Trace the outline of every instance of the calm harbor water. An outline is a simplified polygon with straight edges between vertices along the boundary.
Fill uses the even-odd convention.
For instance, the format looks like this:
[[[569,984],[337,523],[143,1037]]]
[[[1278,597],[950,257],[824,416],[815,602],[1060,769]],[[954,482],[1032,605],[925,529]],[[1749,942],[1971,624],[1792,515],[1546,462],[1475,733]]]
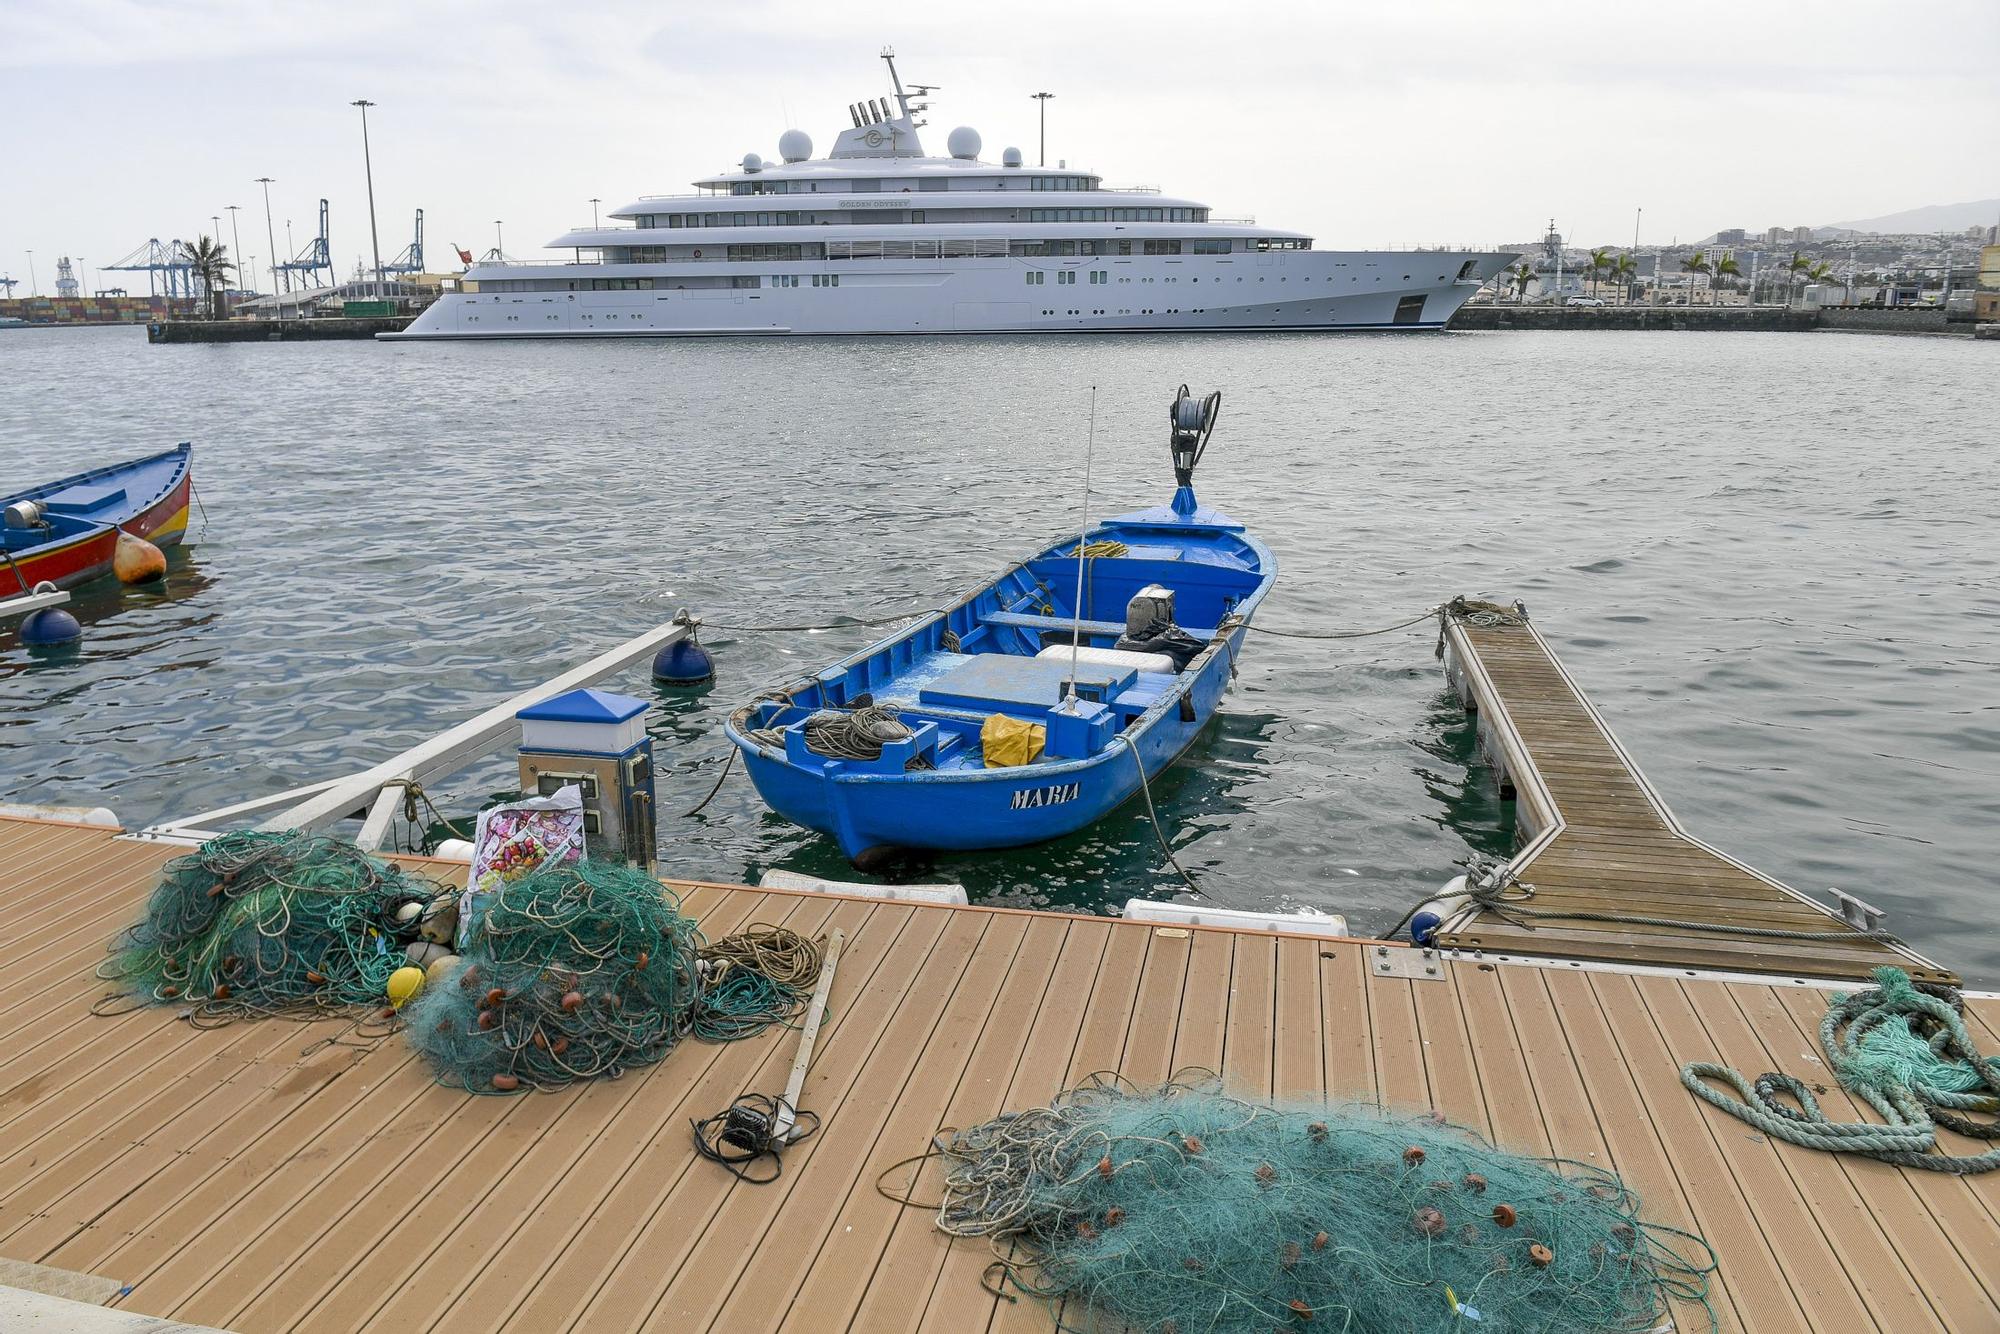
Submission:
[[[194,438],[202,515],[164,590],[84,589],[80,653],[36,660],[0,627],[0,799],[106,805],[132,826],[359,769],[688,606],[718,625],[817,623],[932,607],[1077,521],[1090,385],[1098,385],[1095,505],[1101,512],[1158,503],[1170,490],[1162,417],[1177,383],[1225,390],[1224,414],[1197,490],[1260,532],[1282,563],[1261,624],[1318,630],[1391,624],[1458,592],[1521,599],[1691,831],[1803,890],[1838,885],[1889,910],[1891,927],[1983,986],[2000,984],[1991,835],[2000,825],[2000,546],[1993,534],[1992,350],[1966,341],[1811,334],[1587,333],[438,345],[317,344],[147,347],[139,330],[0,333],[0,491]],[[1331,645],[1253,636],[1219,723],[1155,791],[1168,836],[1212,898],[1236,907],[1325,906],[1379,931],[1474,852],[1503,853],[1511,834],[1421,629]],[[692,821],[725,756],[721,718],[756,689],[867,643],[876,633],[854,628],[799,637],[706,631],[722,679],[704,694],[653,692],[641,669],[617,684],[656,697],[664,864],[675,875],[736,881],[773,866],[851,877],[836,849],[766,813],[739,772]],[[1003,855],[945,857],[929,870],[985,901],[1098,909],[1177,887],[1140,809],[1127,809],[1071,840]],[[456,813],[513,784],[504,756],[437,794]]]

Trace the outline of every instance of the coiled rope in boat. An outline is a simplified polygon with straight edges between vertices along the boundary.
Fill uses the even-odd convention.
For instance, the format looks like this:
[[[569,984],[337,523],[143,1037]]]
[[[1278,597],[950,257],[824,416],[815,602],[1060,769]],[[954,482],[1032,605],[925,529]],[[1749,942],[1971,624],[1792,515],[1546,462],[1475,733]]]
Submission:
[[[1981,1055],[1962,1019],[1962,1000],[1953,989],[1922,987],[1897,967],[1875,969],[1876,987],[1836,998],[1821,1022],[1819,1037],[1826,1062],[1840,1086],[1876,1110],[1886,1123],[1830,1121],[1803,1080],[1769,1071],[1752,1083],[1734,1068],[1711,1062],[1692,1062],[1681,1068],[1680,1080],[1693,1094],[1771,1136],[1804,1147],[1859,1155],[1903,1167],[1964,1175],[2000,1170],[2000,1147],[1975,1156],[1940,1152],[1938,1127],[1981,1141],[2000,1139],[2000,1119],[1973,1120],[1967,1111],[2000,1118],[2000,1056]],[[1728,1085],[1740,1096],[1735,1099],[1710,1084],[1713,1079]],[[1798,1103],[1796,1109],[1779,1100],[1782,1094]]]

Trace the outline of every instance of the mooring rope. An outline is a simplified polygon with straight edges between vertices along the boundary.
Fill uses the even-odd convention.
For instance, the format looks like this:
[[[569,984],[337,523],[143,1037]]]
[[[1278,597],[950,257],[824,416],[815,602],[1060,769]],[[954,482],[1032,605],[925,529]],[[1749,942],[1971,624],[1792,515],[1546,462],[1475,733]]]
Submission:
[[[1976,1139],[2000,1140],[2000,1121],[1973,1121],[1961,1112],[2000,1113],[2000,1057],[1981,1055],[1963,1021],[1955,993],[1945,989],[1950,999],[1919,987],[1899,968],[1875,969],[1876,987],[1836,998],[1821,1022],[1819,1037],[1826,1062],[1840,1086],[1878,1111],[1886,1123],[1830,1121],[1803,1080],[1769,1071],[1752,1083],[1735,1068],[1712,1062],[1689,1062],[1680,1072],[1681,1083],[1697,1096],[1770,1136],[1804,1147],[1863,1156],[1903,1167],[1967,1175],[2000,1170],[2000,1147],[1974,1156],[1938,1152],[1938,1126]],[[1708,1080],[1719,1080],[1734,1089],[1739,1099],[1717,1089]],[[1780,1094],[1795,1100],[1797,1109],[1780,1102]]]

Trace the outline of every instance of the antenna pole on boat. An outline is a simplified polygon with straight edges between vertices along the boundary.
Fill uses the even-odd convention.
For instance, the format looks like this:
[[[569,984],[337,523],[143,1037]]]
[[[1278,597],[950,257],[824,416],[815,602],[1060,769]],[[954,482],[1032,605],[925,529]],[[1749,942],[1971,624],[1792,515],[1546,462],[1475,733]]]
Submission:
[[[1092,385],[1090,392],[1089,422],[1086,447],[1086,465],[1083,495],[1083,514],[1077,551],[1076,589],[1073,612],[1071,668],[1065,698],[1074,698],[1080,651],[1080,627],[1083,607],[1085,551],[1088,540],[1090,505],[1090,492],[1094,435],[1096,386]]]

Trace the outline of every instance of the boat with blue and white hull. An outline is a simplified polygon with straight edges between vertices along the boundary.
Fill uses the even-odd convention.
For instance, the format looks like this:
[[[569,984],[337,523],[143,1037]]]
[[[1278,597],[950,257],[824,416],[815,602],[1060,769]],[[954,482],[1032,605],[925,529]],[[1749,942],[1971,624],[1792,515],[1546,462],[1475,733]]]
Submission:
[[[974,850],[1019,846],[1064,836],[1095,822],[1135,795],[1183,752],[1212,717],[1233,675],[1240,641],[1277,574],[1273,554],[1238,522],[1195,501],[1191,476],[1219,412],[1220,394],[1196,401],[1183,390],[1171,413],[1177,489],[1172,504],[1116,517],[1045,548],[938,612],[811,676],[765,693],[733,713],[725,726],[762,798],[781,816],[831,836],[858,865],[903,849]]]

